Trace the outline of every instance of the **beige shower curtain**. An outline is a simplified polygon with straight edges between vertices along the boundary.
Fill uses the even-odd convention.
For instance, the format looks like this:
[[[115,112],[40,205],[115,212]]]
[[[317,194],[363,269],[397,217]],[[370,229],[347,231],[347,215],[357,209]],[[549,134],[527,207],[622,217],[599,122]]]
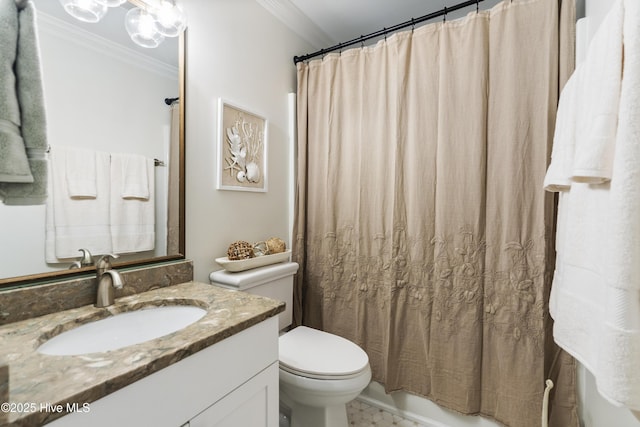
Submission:
[[[179,242],[179,225],[180,169],[179,165],[180,157],[180,100],[173,102],[170,107],[170,127],[168,183],[167,230],[167,255],[172,255],[180,253]]]
[[[296,285],[296,321],[350,338],[367,351],[375,380],[384,383],[387,391],[404,389],[462,413],[486,415],[512,427],[539,426],[545,380],[549,376],[559,383],[552,394],[551,427],[577,427],[574,361],[553,345],[547,303],[553,264],[553,199],[541,189],[550,151],[559,86],[565,81],[573,63],[574,2],[553,0],[518,0],[499,4],[490,11],[470,14],[463,20],[433,24],[391,36],[374,47],[353,49],[298,66],[298,171],[294,258],[301,266]]]

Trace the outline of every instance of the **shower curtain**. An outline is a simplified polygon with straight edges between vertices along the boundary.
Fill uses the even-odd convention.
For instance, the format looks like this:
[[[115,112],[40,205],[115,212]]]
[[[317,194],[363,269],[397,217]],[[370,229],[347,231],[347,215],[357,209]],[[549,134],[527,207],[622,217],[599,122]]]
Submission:
[[[180,101],[174,101],[170,107],[170,126],[168,182],[167,231],[167,256],[180,253],[179,242],[179,215],[180,169],[179,165],[180,157]]]
[[[554,200],[541,189],[549,157],[559,88],[573,69],[574,1],[544,0],[515,0],[456,21],[432,24],[394,35],[372,47],[357,48],[298,65],[298,165],[294,257],[301,267],[296,280],[295,321],[341,335],[361,345],[369,356],[374,379],[384,384],[387,391],[402,390],[427,397],[442,406],[467,414],[481,414],[513,427],[539,426],[546,377],[557,382],[551,394],[550,427],[578,427],[575,394],[575,361],[554,346],[547,303],[554,261],[553,240]]]

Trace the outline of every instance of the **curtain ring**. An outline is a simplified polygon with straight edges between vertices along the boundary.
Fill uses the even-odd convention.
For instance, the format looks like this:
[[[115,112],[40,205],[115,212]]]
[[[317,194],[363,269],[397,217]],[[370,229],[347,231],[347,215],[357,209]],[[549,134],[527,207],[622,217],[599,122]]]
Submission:
[[[360,36],[361,42],[361,47],[363,50],[364,46],[364,36],[362,35]]]
[[[476,0],[476,13],[479,13],[479,0]]]
[[[412,28],[412,34],[415,29],[415,22],[413,17],[411,18]]]
[[[446,5],[444,8],[443,21],[444,22],[446,22],[447,9]]]
[[[385,43],[387,40],[387,32],[386,27],[383,27],[384,37]]]

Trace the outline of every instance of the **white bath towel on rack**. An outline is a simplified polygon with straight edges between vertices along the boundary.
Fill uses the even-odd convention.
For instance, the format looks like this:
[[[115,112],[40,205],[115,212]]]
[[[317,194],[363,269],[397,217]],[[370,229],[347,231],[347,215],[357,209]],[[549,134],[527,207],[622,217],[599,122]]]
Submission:
[[[154,160],[149,158],[144,159],[143,165],[147,183],[148,195],[147,199],[129,197],[124,199],[123,194],[132,194],[128,191],[125,192],[125,179],[127,175],[124,171],[128,164],[129,154],[111,154],[111,190],[110,207],[112,244],[114,253],[120,254],[153,250],[155,246],[155,179]]]
[[[49,196],[46,203],[46,228],[45,249],[46,261],[50,263],[63,262],[68,259],[77,257],[79,248],[85,248],[94,254],[104,254],[112,252],[110,229],[109,207],[110,193],[110,158],[109,153],[95,151],[96,198],[72,198],[69,193],[66,178],[67,162],[67,153],[74,148],[56,146],[51,148],[50,158],[51,162],[49,170]]]
[[[565,85],[558,106],[556,121],[556,126],[552,151],[552,160],[547,171],[544,181],[544,186],[545,190],[555,192],[569,190],[572,184],[573,165],[576,135],[580,106],[579,100],[580,92],[584,83],[583,78],[583,67],[578,67]]]
[[[70,197],[75,198],[96,198],[97,194],[96,159],[96,152],[92,150],[78,149],[65,149],[66,161],[65,169],[67,189]]]
[[[114,156],[117,162],[121,162],[122,178],[122,191],[121,196],[126,199],[138,199],[149,200],[149,194],[148,163],[148,159],[141,155],[127,154],[118,154]]]
[[[557,262],[551,294],[550,311],[554,321],[554,338],[559,345],[579,360],[595,375],[598,392],[614,404],[640,410],[640,265],[640,129],[640,3],[636,0],[617,0],[596,34],[583,65],[590,66],[611,57],[611,51],[620,51],[618,66],[623,67],[620,85],[605,79],[598,81],[585,79],[584,85],[602,85],[598,88],[584,88],[578,91],[577,104],[600,103],[609,104],[586,108],[586,112],[603,111],[609,124],[598,123],[595,116],[582,113],[577,118],[577,129],[587,129],[590,124],[601,126],[589,135],[577,131],[573,171],[581,160],[589,159],[600,149],[603,162],[587,174],[573,177],[570,187],[560,188],[546,185],[548,190],[561,191],[557,235]],[[551,165],[548,171],[549,184],[558,165]],[[601,145],[605,135],[608,139],[605,145]],[[599,93],[598,99],[588,94]],[[563,157],[557,155],[552,164]],[[612,122],[616,123],[615,129],[610,128]],[[610,37],[617,34],[620,40]]]
[[[581,123],[577,130],[575,156],[573,167],[573,181],[597,184],[610,180],[612,172],[620,96],[622,73],[623,38],[622,33],[623,9],[622,0],[618,0],[605,19],[602,25],[606,30],[597,32],[590,44],[583,65],[581,63],[583,83],[580,88],[581,96],[579,107],[584,110],[580,112]]]

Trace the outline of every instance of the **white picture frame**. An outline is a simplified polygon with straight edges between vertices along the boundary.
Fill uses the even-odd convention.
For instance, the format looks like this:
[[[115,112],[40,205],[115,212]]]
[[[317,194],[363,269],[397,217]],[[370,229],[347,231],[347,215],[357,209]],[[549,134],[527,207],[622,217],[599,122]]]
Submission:
[[[224,190],[258,192],[267,192],[268,188],[267,160],[268,134],[268,120],[264,117],[245,108],[219,97],[218,102],[218,120],[217,151],[218,155],[217,190]]]

